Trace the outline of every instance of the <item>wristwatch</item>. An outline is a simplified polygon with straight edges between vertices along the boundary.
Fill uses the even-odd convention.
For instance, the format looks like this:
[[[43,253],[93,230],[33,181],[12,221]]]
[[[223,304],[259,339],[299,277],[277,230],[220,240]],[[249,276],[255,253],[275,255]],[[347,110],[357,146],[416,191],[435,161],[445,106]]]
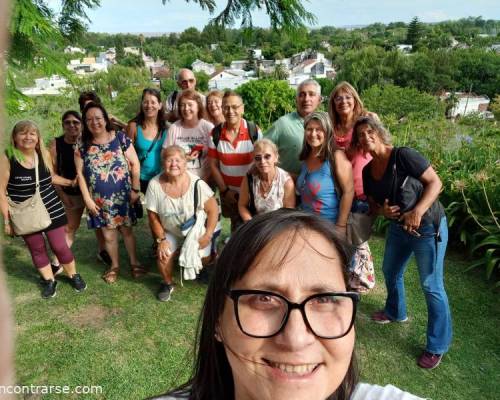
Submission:
[[[164,237],[160,237],[162,238],[156,238],[156,243],[158,244],[167,239]]]

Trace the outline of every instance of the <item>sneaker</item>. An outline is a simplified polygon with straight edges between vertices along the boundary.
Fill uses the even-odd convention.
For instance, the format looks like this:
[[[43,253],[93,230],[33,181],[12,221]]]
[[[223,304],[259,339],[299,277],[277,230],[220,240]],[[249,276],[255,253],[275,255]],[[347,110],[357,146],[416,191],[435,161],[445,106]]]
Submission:
[[[433,369],[437,367],[440,363],[442,359],[443,355],[444,354],[434,354],[427,351],[424,351],[417,361],[418,366],[425,369]]]
[[[408,321],[408,317],[405,318],[401,320],[394,320],[389,318],[386,314],[384,310],[380,310],[372,314],[371,319],[374,322],[380,324],[386,324],[395,322],[402,323],[406,322]]]
[[[157,294],[157,299],[160,301],[165,302],[170,300],[172,292],[174,291],[174,287],[172,284],[168,284],[163,282],[160,285],[160,286],[159,290]]]
[[[86,283],[83,279],[80,274],[76,273],[70,278],[70,282],[75,291],[79,293],[84,291],[87,287]]]
[[[107,251],[105,250],[103,250],[98,253],[97,254],[97,259],[109,266],[111,266],[112,262],[112,261]]]
[[[61,274],[62,273],[64,269],[63,269],[62,265],[56,265],[53,263],[51,263],[51,267],[53,274],[54,277]]]
[[[57,281],[53,280],[44,280],[43,278],[42,283],[42,289],[41,294],[42,298],[46,299],[55,297],[56,293]]]

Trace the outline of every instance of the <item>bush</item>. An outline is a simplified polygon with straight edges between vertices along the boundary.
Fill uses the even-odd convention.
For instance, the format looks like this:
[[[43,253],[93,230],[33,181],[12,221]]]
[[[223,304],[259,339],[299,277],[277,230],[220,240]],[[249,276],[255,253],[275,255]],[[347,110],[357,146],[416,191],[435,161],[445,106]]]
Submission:
[[[438,118],[444,118],[444,105],[434,96],[419,91],[413,88],[403,88],[390,84],[382,86],[374,85],[362,93],[363,102],[369,110],[388,117],[390,116],[397,119],[405,118],[420,119],[424,120]]]
[[[267,79],[253,80],[239,87],[236,92],[242,96],[245,106],[245,118],[257,123],[261,129],[265,130],[277,119],[295,109],[295,91],[290,87],[286,81]]]

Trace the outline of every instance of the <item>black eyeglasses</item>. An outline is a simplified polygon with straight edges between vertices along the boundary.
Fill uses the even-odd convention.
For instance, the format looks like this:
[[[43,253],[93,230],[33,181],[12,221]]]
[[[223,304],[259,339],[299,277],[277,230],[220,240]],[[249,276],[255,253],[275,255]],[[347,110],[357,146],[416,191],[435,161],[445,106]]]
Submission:
[[[248,336],[256,338],[270,338],[280,333],[286,326],[291,310],[296,309],[300,310],[304,321],[309,330],[319,338],[328,339],[336,339],[345,336],[351,329],[354,323],[357,304],[360,298],[360,294],[353,292],[330,292],[313,294],[300,303],[293,303],[283,296],[272,292],[259,290],[229,290],[228,295],[234,302],[234,311],[238,325],[241,331]]]

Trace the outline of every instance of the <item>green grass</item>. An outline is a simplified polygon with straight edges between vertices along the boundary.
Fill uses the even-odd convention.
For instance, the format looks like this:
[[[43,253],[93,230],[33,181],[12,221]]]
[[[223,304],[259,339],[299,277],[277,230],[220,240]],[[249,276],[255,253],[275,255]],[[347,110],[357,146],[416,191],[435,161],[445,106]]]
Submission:
[[[140,281],[132,280],[126,261],[126,255],[122,251],[122,270],[118,283],[109,286],[99,278],[105,267],[95,259],[96,250],[94,237],[82,223],[74,250],[79,270],[88,283],[88,291],[77,295],[66,280],[60,279],[57,298],[42,301],[39,294],[38,277],[21,239],[5,239],[4,244],[4,262],[8,277],[8,285],[14,308],[16,340],[16,369],[18,385],[101,385],[101,395],[48,395],[42,398],[138,399],[160,393],[182,382],[188,376],[192,361],[191,350],[196,322],[206,287],[196,282],[185,282],[182,288],[178,280],[171,302],[161,304],[154,297],[160,277],[154,272]],[[450,351],[436,370],[424,371],[417,367],[415,361],[425,342],[426,309],[414,263],[410,265],[405,276],[410,320],[407,324],[376,325],[369,321],[369,314],[384,306],[385,290],[380,269],[383,252],[383,239],[373,238],[372,247],[376,263],[377,281],[376,289],[363,296],[357,320],[357,351],[363,381],[384,385],[390,383],[415,394],[436,400],[455,399],[497,399],[499,395],[500,345],[498,330],[500,326],[500,299],[483,280],[481,274],[463,273],[466,264],[460,254],[450,253],[447,258],[445,277],[454,320],[454,341]],[[155,270],[154,261],[150,256],[150,238],[143,221],[136,231],[140,259]]]

